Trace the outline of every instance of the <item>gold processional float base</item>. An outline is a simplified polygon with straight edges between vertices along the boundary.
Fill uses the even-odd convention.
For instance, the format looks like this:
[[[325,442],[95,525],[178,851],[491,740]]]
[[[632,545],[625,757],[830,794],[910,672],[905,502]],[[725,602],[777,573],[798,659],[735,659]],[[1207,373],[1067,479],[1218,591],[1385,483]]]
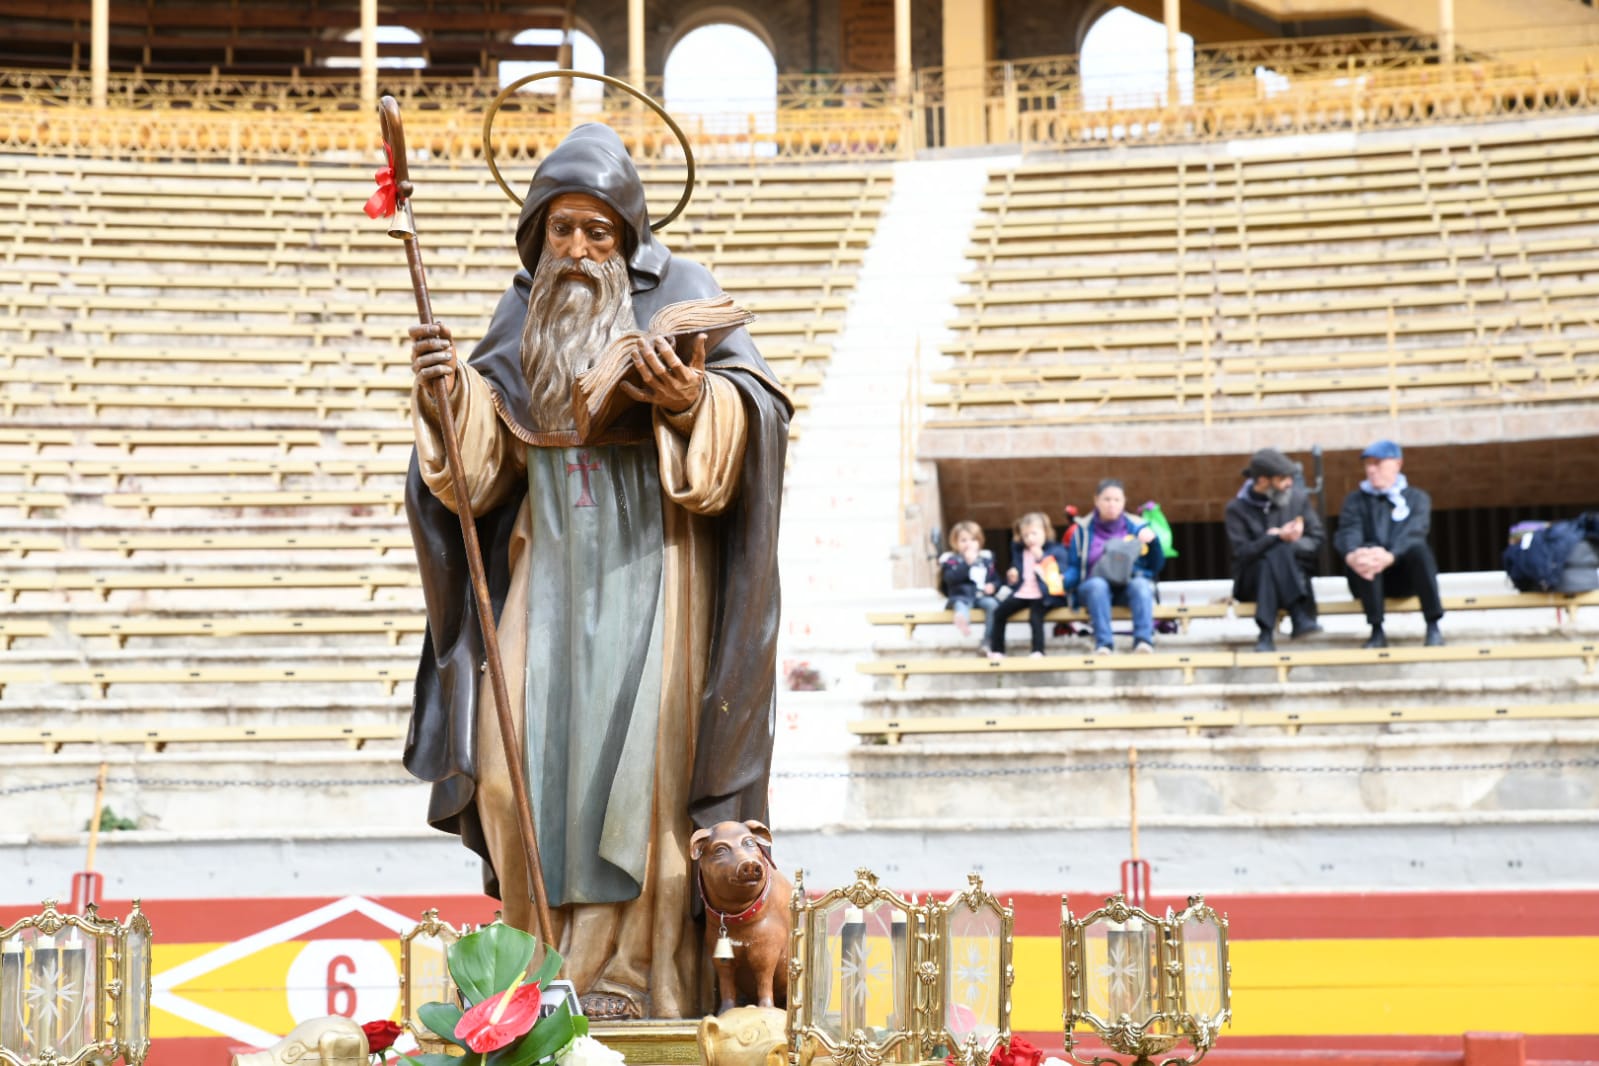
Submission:
[[[697,1066],[701,1061],[697,1036],[699,1024],[698,1020],[630,1020],[622,1021],[593,1022],[589,1035],[624,1056],[629,1066]]]

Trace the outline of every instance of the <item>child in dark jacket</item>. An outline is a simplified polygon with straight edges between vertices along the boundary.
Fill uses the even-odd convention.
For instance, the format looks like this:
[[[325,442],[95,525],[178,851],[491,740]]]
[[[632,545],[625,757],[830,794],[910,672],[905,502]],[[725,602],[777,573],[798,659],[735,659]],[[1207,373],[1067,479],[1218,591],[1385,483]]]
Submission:
[[[954,625],[963,636],[970,634],[970,614],[974,605],[985,612],[985,641],[981,650],[987,653],[986,626],[997,604],[994,596],[999,579],[991,552],[983,548],[984,538],[982,528],[975,521],[963,520],[951,527],[948,542],[952,550],[944,552],[939,558],[940,586],[947,598],[946,607],[954,612]]]
[[[1007,584],[1011,594],[990,613],[989,644],[991,660],[1003,659],[1005,652],[1005,626],[1009,618],[1024,609],[1028,611],[1032,637],[1031,654],[1036,658],[1044,655],[1044,624],[1046,611],[1066,603],[1063,578],[1066,562],[1065,548],[1053,541],[1054,530],[1046,514],[1035,512],[1020,517],[1015,526],[1016,541],[1011,546],[1011,566],[1007,573]]]

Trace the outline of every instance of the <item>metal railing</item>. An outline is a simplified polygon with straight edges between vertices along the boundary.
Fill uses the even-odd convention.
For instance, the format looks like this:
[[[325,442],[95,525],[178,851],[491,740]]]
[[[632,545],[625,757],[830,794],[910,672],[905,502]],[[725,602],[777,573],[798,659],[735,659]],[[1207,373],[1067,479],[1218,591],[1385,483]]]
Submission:
[[[689,133],[696,155],[710,162],[900,158],[949,144],[952,112],[984,142],[1041,152],[1109,145],[1199,142],[1251,137],[1484,121],[1599,109],[1599,31],[1583,26],[1504,31],[1492,56],[1463,48],[1446,54],[1435,36],[1404,33],[1240,42],[1200,46],[1173,100],[1166,86],[1086,77],[1079,56],[1045,57],[964,70],[922,69],[901,88],[892,74],[782,75],[773,95],[760,100],[666,100]],[[358,79],[349,71],[271,78],[120,73],[111,75],[107,109],[92,108],[87,73],[3,70],[0,74],[0,151],[201,159],[310,158],[343,151],[367,157],[378,150],[375,124],[361,106]],[[518,160],[539,158],[577,121],[602,120],[619,128],[641,160],[669,162],[681,155],[669,135],[621,97],[565,100],[550,92],[527,92],[514,97],[496,123],[496,152]],[[479,156],[481,114],[500,89],[491,79],[432,79],[417,71],[384,71],[381,89],[401,100],[413,145],[440,161],[469,161]],[[651,78],[644,88],[660,95],[660,79]]]

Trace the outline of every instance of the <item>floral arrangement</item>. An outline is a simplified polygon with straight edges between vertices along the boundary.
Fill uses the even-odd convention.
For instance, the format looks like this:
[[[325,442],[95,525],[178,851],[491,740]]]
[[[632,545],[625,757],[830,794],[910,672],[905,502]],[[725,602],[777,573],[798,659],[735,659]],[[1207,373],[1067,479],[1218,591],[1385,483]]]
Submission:
[[[559,1061],[566,1066],[612,1066],[621,1059],[587,1038],[588,1020],[564,1002],[541,1018],[542,993],[559,971],[563,959],[552,949],[546,948],[538,968],[530,973],[538,945],[533,936],[497,921],[450,944],[447,955],[448,967],[463,1004],[436,1002],[417,1007],[417,1016],[435,1035],[459,1048],[462,1054],[420,1053],[396,1054],[394,1059],[378,1059],[403,1066],[527,1066]],[[368,1030],[369,1047],[377,1056],[388,1052],[394,1038],[383,1029],[376,1043]],[[381,1049],[376,1045],[387,1036],[388,1042]],[[391,1023],[368,1023],[374,1027]]]

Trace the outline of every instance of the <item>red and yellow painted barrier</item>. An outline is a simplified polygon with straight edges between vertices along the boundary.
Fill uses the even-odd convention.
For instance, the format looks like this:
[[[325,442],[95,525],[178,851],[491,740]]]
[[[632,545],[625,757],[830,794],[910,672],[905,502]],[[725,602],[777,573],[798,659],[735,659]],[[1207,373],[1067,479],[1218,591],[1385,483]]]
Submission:
[[[1230,915],[1235,1018],[1218,1049],[1456,1051],[1463,1032],[1483,1029],[1526,1033],[1529,1058],[1599,1062],[1599,894],[1598,890],[1558,892],[1307,894],[1214,897],[1208,902]],[[423,898],[350,896],[338,899],[234,899],[143,902],[155,929],[152,1066],[172,1066],[225,1061],[229,1049],[267,1044],[304,1018],[339,1012],[365,1022],[398,1014],[399,935],[430,905],[455,924],[490,920],[497,904],[482,896]],[[1061,994],[1058,896],[1026,895],[1013,898],[1017,914],[1013,1029],[1058,1049]],[[1089,893],[1072,893],[1074,911],[1090,911],[1102,897]],[[0,907],[0,924],[8,924],[30,908]],[[112,917],[126,913],[126,905],[110,901],[101,910]],[[1181,905],[1182,900],[1159,898],[1150,909]]]

